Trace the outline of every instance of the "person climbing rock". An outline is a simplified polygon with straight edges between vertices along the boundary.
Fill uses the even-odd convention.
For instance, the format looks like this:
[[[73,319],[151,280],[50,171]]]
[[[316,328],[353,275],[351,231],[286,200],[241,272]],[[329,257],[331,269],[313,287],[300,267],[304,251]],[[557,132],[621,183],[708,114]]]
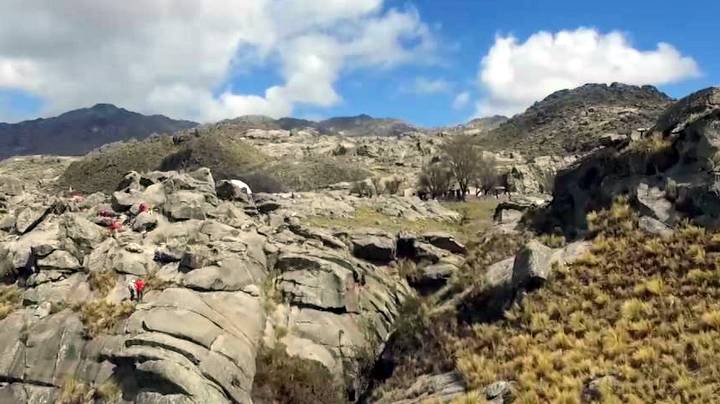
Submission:
[[[139,278],[135,280],[134,285],[136,297],[137,302],[141,302],[144,294],[145,284],[144,280],[140,278]]]

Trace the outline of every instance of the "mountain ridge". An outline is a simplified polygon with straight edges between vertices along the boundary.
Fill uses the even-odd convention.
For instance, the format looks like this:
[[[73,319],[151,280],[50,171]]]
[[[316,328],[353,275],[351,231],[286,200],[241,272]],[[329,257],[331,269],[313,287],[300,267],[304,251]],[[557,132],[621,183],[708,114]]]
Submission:
[[[154,133],[170,133],[199,126],[197,122],[177,120],[161,115],[145,115],[106,103],[98,103],[91,107],[72,110],[51,118],[40,118],[14,123],[0,123],[0,159],[16,155],[48,154],[65,155],[82,155],[104,144],[132,139],[143,139]]]
[[[598,147],[600,137],[607,134],[628,135],[637,129],[651,126],[664,110],[672,103],[673,99],[652,86],[636,86],[618,83],[606,84],[589,83],[573,89],[559,90],[536,102],[523,112],[514,116],[501,124],[497,128],[478,136],[478,143],[492,150],[509,149],[524,151],[530,155],[577,153],[583,153]]]

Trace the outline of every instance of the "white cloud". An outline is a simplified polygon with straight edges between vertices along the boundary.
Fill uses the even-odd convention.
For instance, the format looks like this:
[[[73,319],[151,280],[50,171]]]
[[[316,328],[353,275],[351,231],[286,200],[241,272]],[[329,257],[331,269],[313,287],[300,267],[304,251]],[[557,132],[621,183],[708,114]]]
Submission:
[[[78,0],[69,4],[52,0],[5,0],[0,18],[0,87],[24,90],[42,98],[49,114],[98,102],[112,102],[131,109],[205,121],[256,113],[278,116],[291,114],[295,106],[302,103],[323,107],[334,105],[342,99],[333,86],[345,70],[357,68],[386,68],[418,60],[434,47],[433,37],[414,9],[383,11],[383,0],[151,0],[126,0],[121,2]],[[277,69],[283,80],[258,95],[235,93],[227,87],[228,78],[244,74],[241,80],[252,80],[251,72],[258,67]]]
[[[671,45],[660,42],[655,50],[641,50],[634,48],[624,34],[619,32],[601,33],[594,29],[580,28],[573,31],[561,31],[556,33],[540,32],[534,34],[521,44],[515,36],[498,36],[494,44],[482,60],[478,78],[481,89],[487,93],[487,97],[478,102],[476,114],[482,116],[497,114],[510,115],[520,112],[533,103],[558,90],[576,87],[586,83],[599,83],[622,82],[628,84],[642,85],[646,84],[661,85],[699,75],[698,64],[691,58],[683,55]]]
[[[452,86],[451,83],[444,79],[440,78],[434,79],[423,77],[416,77],[412,84],[401,89],[403,92],[422,95],[436,94],[449,92]]]
[[[465,91],[460,93],[454,98],[453,102],[452,107],[457,110],[464,109],[469,104],[470,100],[470,93],[467,91]]]

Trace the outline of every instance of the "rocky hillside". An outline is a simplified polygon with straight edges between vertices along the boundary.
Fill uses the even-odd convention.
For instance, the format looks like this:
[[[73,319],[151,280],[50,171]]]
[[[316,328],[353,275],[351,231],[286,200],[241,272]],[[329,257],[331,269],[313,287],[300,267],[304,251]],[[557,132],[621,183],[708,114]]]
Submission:
[[[582,154],[601,145],[601,137],[607,135],[629,135],[637,129],[650,127],[672,101],[669,97],[651,86],[639,87],[615,83],[611,85],[599,84],[588,84],[574,89],[555,92],[486,134],[477,135],[479,144],[492,150],[514,150],[531,156],[546,155]]]
[[[417,174],[424,163],[437,154],[441,139],[420,133],[401,137],[325,135],[311,128],[299,130],[269,129],[247,129],[246,123],[232,120],[188,130],[172,136],[160,136],[138,142],[128,142],[105,146],[72,164],[63,177],[62,184],[87,192],[112,191],[125,173],[132,170],[141,171],[210,168],[218,179],[238,178],[248,183],[253,190],[270,192],[315,190],[332,186],[349,188],[351,182],[374,176],[383,177],[397,176],[403,183],[401,189],[414,187]]]
[[[720,224],[720,182],[720,133],[717,128],[720,123],[720,88],[710,88],[693,94],[679,101],[665,111],[654,126],[642,138],[628,141],[604,150],[578,162],[560,174],[555,183],[555,196],[549,217],[555,219],[562,227],[571,232],[587,229],[586,215],[589,211],[608,207],[617,196],[626,195],[630,200],[647,218],[658,226],[675,225],[685,219],[689,218],[708,228],[717,228]]]
[[[421,402],[425,399],[443,402],[638,402],[716,402],[720,398],[717,378],[720,329],[719,279],[720,269],[720,141],[720,88],[709,88],[686,97],[665,110],[646,136],[595,152],[562,172],[555,183],[554,198],[547,208],[526,213],[526,225],[541,225],[540,234],[533,232],[515,217],[514,226],[493,228],[468,247],[468,259],[441,290],[432,295],[391,338],[385,357],[393,363],[395,371],[374,389],[372,397],[380,402]],[[522,206],[522,200],[514,199],[500,204],[499,209]]]
[[[161,115],[148,116],[133,112],[108,104],[98,104],[90,108],[74,110],[52,118],[31,120],[13,124],[0,123],[0,159],[16,155],[50,154],[59,155],[82,155],[104,144],[131,139],[143,139],[154,133],[170,133],[196,126],[194,122],[171,119]]]
[[[444,128],[437,130],[440,132],[448,132],[454,134],[476,135],[496,129],[502,124],[508,120],[508,117],[497,115],[488,117],[476,118],[464,124],[462,124],[449,128]]]
[[[256,194],[253,202],[227,182],[215,181],[210,171],[129,173],[111,195],[98,193],[87,195],[52,193],[51,183],[30,183],[7,173],[32,168],[32,161],[22,159],[3,163],[0,187],[0,334],[5,342],[0,349],[0,402],[123,402],[146,403],[174,402],[219,403],[307,402],[302,397],[333,403],[364,390],[368,364],[374,363],[404,301],[412,292],[395,267],[400,256],[415,261],[435,283],[462,266],[464,247],[449,234],[434,232],[398,235],[380,229],[334,228],[328,224],[367,208],[389,215],[405,229],[418,222],[439,227],[456,225],[460,216],[436,203],[393,197],[370,200],[353,197],[343,191],[320,194]],[[130,302],[126,285],[130,277],[144,277],[150,286],[141,303]],[[325,227],[306,225],[324,217]]]
[[[313,121],[288,117],[275,120],[266,116],[252,115],[244,116],[219,122],[219,124],[231,125],[238,130],[260,129],[267,130],[278,130],[313,129],[322,134],[330,135],[355,136],[398,136],[408,133],[415,132],[419,129],[398,119],[386,118],[375,118],[365,114],[347,117],[335,117],[319,121]]]

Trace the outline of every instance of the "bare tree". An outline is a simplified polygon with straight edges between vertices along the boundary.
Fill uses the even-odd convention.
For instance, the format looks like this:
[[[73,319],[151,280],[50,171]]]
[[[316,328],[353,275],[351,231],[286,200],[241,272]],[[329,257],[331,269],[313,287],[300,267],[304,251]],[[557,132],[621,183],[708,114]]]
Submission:
[[[480,163],[481,155],[474,146],[472,137],[464,135],[454,135],[448,139],[446,143],[441,147],[446,156],[453,173],[462,193],[463,197],[468,193],[470,183],[476,178]]]
[[[485,157],[483,156],[478,159],[477,168],[474,178],[474,184],[476,188],[476,195],[478,195],[481,190],[487,195],[495,186],[500,186],[503,182],[502,177],[499,173],[495,159],[491,156]]]
[[[419,188],[435,197],[442,194],[446,193],[450,186],[453,174],[451,169],[445,162],[440,161],[438,162],[431,162],[424,167],[420,175],[418,184]]]

